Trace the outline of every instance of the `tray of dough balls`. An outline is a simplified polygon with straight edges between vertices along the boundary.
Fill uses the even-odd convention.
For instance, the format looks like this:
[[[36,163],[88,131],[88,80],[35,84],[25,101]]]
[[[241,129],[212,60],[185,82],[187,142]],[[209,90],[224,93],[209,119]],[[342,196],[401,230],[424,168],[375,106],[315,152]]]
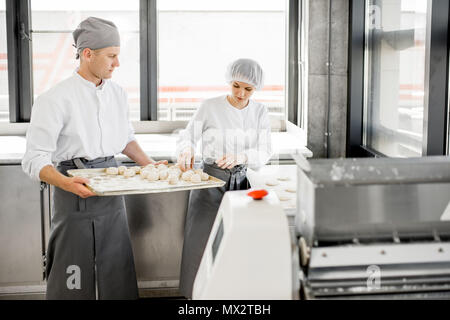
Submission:
[[[163,164],[157,165],[150,164],[144,167],[139,166],[129,167],[122,166],[116,167],[89,169],[75,169],[66,171],[71,176],[76,176],[89,179],[89,183],[87,187],[99,196],[108,196],[134,194],[157,193],[219,187],[223,186],[225,182],[219,179],[209,175],[200,169],[190,170],[184,172],[176,165],[167,165]]]

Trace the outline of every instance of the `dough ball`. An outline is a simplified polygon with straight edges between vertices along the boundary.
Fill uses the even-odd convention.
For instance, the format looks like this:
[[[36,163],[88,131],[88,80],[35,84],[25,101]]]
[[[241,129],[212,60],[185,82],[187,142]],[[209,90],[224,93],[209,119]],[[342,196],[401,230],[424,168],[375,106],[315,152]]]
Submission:
[[[135,176],[136,173],[134,169],[132,168],[128,168],[130,169],[126,169],[123,174],[125,178],[126,177],[131,177]]]
[[[156,170],[156,172],[152,170],[152,171],[149,172],[146,178],[147,180],[152,181],[158,181],[159,179],[159,174]]]
[[[290,179],[290,177],[289,176],[281,175],[277,178],[277,179],[281,181],[289,181]]]
[[[201,175],[203,172],[203,170],[201,169],[196,169],[193,171],[197,174]]]
[[[120,172],[119,171],[117,167],[110,167],[106,169],[106,174],[109,175],[116,175]]]
[[[170,170],[169,168],[168,173],[169,175],[173,175],[179,177],[181,176],[181,171],[175,170]]]
[[[134,169],[135,173],[138,174],[140,173],[141,169],[141,167],[139,166],[135,166],[131,169]]]
[[[168,170],[160,170],[159,173],[159,179],[162,180],[163,180],[167,179],[168,175]]]
[[[169,184],[171,185],[175,185],[178,184],[179,180],[178,176],[179,177],[180,176],[174,175],[169,175],[168,180],[169,180]]]
[[[202,172],[200,176],[201,176],[201,180],[204,181],[208,181],[209,179],[209,175],[207,173],[203,172]]]
[[[278,181],[274,180],[268,180],[267,182],[266,180],[266,185],[269,186],[276,186],[280,183]]]
[[[190,180],[191,182],[195,183],[199,183],[201,182],[201,178],[199,174],[192,174]]]
[[[161,171],[166,170],[168,169],[167,165],[163,164],[159,164],[158,166],[157,164],[157,169]]]
[[[181,169],[170,167],[168,170],[169,175],[175,175],[179,178],[182,172]]]
[[[143,179],[147,178],[147,177],[151,170],[145,168],[140,171],[140,175]]]
[[[123,174],[127,168],[124,166],[119,166],[118,168],[118,172],[120,175],[124,175]]]
[[[276,192],[275,192],[278,198],[281,202],[285,202],[290,200],[293,199],[292,196],[284,194],[284,193],[277,190]]]
[[[291,193],[296,193],[296,189],[294,188],[286,188],[285,191]]]
[[[151,169],[155,168],[155,165],[153,164],[149,164],[144,167],[147,169]]]
[[[186,181],[190,181],[193,174],[194,174],[192,170],[191,170],[184,172],[182,175],[182,180]]]

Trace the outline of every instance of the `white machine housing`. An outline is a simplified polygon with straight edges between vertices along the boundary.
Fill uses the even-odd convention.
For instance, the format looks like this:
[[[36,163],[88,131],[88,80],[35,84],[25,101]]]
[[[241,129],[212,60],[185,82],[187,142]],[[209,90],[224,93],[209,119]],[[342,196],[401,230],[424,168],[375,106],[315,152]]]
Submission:
[[[193,287],[193,299],[241,299],[246,300],[283,299],[293,299],[292,280],[291,243],[287,218],[274,192],[270,191],[268,195],[261,200],[255,200],[246,194],[250,191],[230,191],[225,193],[209,237]]]

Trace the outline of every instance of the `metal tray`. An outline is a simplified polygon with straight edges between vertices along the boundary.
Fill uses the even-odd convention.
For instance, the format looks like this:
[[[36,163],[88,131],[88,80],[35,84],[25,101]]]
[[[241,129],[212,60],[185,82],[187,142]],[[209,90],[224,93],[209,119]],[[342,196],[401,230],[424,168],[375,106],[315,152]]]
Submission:
[[[215,177],[209,176],[209,181],[204,181],[197,183],[188,182],[180,180],[177,185],[170,185],[167,180],[161,180],[153,182],[141,178],[139,174],[133,177],[127,178],[121,175],[107,175],[105,169],[106,168],[97,168],[93,169],[73,169],[67,171],[68,175],[73,177],[77,176],[78,177],[88,178],[90,182],[87,186],[90,190],[99,196],[111,196],[120,195],[139,194],[156,193],[173,192],[198,189],[221,187],[227,183]]]

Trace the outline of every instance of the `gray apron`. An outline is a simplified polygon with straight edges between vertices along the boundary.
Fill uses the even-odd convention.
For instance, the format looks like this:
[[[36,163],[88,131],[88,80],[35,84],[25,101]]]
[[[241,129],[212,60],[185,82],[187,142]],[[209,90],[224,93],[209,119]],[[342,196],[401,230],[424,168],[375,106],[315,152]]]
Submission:
[[[246,178],[246,173],[247,167],[242,165],[234,167],[231,170],[219,168],[216,164],[210,165],[203,163],[205,172],[226,182],[225,186],[218,188],[212,188],[196,190],[192,190],[190,194],[188,210],[185,225],[180,277],[180,293],[187,298],[192,298],[193,285],[199,265],[220,205],[225,192],[235,190],[244,190],[249,188],[248,182]]]
[[[138,292],[134,261],[123,196],[92,197],[84,199],[74,194],[55,187],[53,199],[53,212],[50,236],[46,259],[47,299],[138,299]],[[118,166],[113,156],[89,161],[82,159],[77,159],[61,162],[57,168],[62,174],[67,175],[67,170],[81,168],[98,168]]]

